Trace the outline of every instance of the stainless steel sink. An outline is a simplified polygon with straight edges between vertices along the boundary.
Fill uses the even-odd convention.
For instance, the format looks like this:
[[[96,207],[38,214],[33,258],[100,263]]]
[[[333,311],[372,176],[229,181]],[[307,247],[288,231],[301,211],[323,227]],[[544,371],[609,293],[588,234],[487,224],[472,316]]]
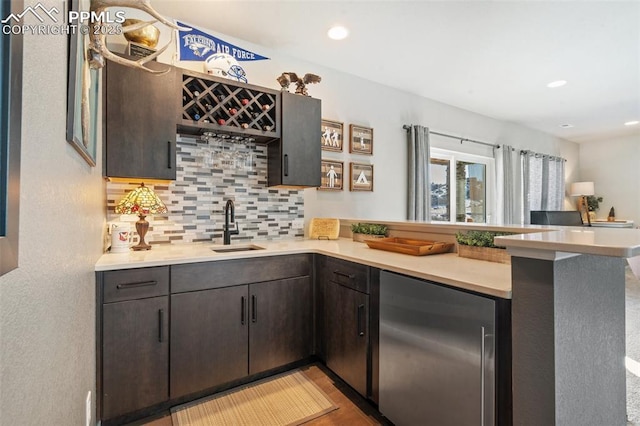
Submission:
[[[213,247],[212,250],[217,253],[221,253],[240,252],[245,251],[262,250],[265,248],[260,246],[252,245],[244,245],[240,246],[221,246]]]

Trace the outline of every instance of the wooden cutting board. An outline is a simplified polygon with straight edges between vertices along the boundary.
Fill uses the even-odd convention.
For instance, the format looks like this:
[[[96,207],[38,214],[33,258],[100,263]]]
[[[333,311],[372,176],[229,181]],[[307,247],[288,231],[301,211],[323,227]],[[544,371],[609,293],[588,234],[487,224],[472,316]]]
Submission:
[[[338,239],[339,234],[340,230],[340,223],[339,219],[333,218],[312,218],[310,223],[309,232],[309,239],[326,239],[333,240]]]

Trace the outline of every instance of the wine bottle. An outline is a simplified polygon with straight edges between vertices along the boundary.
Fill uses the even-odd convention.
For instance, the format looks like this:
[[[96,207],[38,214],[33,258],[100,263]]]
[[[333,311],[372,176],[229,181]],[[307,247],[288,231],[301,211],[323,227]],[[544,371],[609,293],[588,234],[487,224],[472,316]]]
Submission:
[[[215,122],[219,125],[221,125],[221,126],[226,124],[226,120],[224,118],[223,119],[219,113],[217,113],[214,118],[215,118]]]
[[[199,86],[195,80],[190,81],[192,82],[187,83],[186,87],[187,87],[189,93],[191,93],[192,97],[197,98],[200,96],[201,90],[200,86]]]
[[[255,119],[256,118],[260,115],[260,112],[256,111],[253,104],[247,104],[249,105],[245,106],[246,111],[251,115],[251,117]]]
[[[250,128],[251,119],[249,115],[245,112],[242,113],[241,112],[237,120],[240,125],[243,129],[247,129]]]
[[[198,89],[196,84],[194,80],[192,80],[186,84],[186,87],[189,93],[190,93],[193,95]]]
[[[258,124],[263,131],[270,131],[272,128],[271,124],[266,122],[262,119],[258,119]]]
[[[215,97],[216,97],[219,102],[223,102],[225,100],[226,96],[224,94],[223,95],[219,89],[215,89],[213,92]]]
[[[203,114],[201,110],[196,106],[194,105],[189,109],[188,114],[193,120],[197,121],[201,118]]]

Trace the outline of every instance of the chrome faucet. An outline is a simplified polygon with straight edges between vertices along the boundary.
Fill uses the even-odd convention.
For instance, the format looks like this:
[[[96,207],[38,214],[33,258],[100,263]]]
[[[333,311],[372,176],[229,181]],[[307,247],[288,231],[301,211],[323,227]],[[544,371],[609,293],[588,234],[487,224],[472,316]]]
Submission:
[[[231,235],[238,235],[239,231],[237,223],[235,223],[235,212],[234,204],[232,200],[227,200],[224,211],[225,217],[225,223],[223,231],[223,245],[229,245],[230,241]],[[230,222],[235,224],[235,230],[230,230]]]

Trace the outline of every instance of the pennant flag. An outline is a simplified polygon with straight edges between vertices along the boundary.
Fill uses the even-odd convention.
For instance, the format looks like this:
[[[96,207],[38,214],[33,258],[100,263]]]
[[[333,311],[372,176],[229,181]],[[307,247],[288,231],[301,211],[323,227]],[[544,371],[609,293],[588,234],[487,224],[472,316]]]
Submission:
[[[206,33],[192,26],[176,21],[176,24],[182,27],[192,28],[191,31],[185,31],[179,30],[178,44],[179,60],[186,61],[204,61],[210,56],[216,53],[225,53],[231,55],[238,61],[245,61],[268,60],[268,58],[226,42],[212,35]]]

